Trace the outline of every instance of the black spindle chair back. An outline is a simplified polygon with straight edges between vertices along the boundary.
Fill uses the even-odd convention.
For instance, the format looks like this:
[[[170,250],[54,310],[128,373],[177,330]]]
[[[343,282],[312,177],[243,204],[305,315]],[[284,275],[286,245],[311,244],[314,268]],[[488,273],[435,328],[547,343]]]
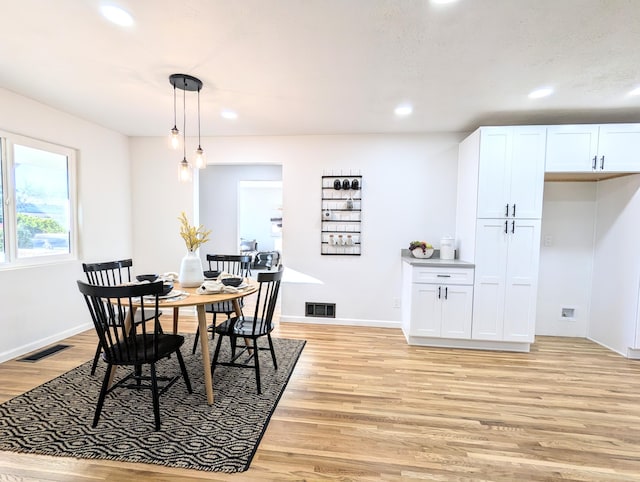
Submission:
[[[252,257],[249,255],[235,255],[207,254],[206,258],[209,266],[209,270],[215,271],[224,272],[244,278],[251,276],[250,268]],[[228,318],[235,313],[234,304],[230,301],[225,301],[206,306],[206,312],[212,313],[212,324],[207,331],[213,332],[216,322],[217,314],[225,314]],[[196,332],[192,349],[192,354],[195,354],[200,336],[199,328]],[[241,309],[244,305],[242,298],[239,302]]]
[[[258,273],[257,280],[259,284],[256,300],[256,305],[253,317],[242,316],[229,318],[214,329],[219,335],[211,367],[212,375],[217,365],[255,369],[257,392],[261,393],[259,350],[270,350],[274,368],[277,369],[277,362],[271,334],[274,328],[273,320],[284,267],[280,265],[277,271],[263,272]],[[218,361],[222,339],[225,335],[229,337],[231,342],[231,357],[229,361],[222,362]],[[266,337],[268,341],[268,347],[260,347],[257,340],[262,337]],[[240,361],[246,354],[250,355],[246,360]],[[248,363],[253,359],[253,364]]]
[[[191,386],[179,348],[184,342],[184,336],[163,333],[157,316],[152,315],[158,311],[158,296],[163,292],[163,282],[123,286],[100,286],[78,281],[78,287],[84,297],[103,350],[107,367],[94,417],[93,428],[97,425],[106,394],[115,388],[120,387],[140,389],[147,388],[152,390],[156,430],[160,430],[159,396],[180,378],[183,378],[190,394]],[[168,356],[175,352],[182,372],[174,377],[156,377],[155,362]],[[113,367],[121,365],[134,367],[134,371],[110,388],[109,383]],[[136,310],[153,323],[135,323],[130,317]],[[142,376],[142,365],[150,365],[150,376]],[[167,381],[166,385],[160,388],[157,381]],[[151,385],[141,385],[143,380],[151,381]],[[127,384],[133,378],[135,383]]]

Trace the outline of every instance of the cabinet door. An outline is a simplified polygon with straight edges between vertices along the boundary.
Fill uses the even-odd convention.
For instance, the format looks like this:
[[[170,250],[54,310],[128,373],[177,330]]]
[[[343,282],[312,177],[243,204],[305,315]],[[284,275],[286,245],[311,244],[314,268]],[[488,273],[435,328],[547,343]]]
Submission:
[[[503,341],[534,342],[537,293],[537,286],[540,245],[540,220],[514,220],[509,222],[509,233],[504,304]]]
[[[606,124],[600,126],[598,150],[597,168],[606,172],[640,172],[640,124]]]
[[[467,285],[441,285],[443,291],[441,299],[442,309],[442,315],[441,336],[445,338],[456,338],[467,339],[471,338],[471,329],[473,302],[473,286]]]
[[[599,125],[571,125],[547,126],[546,157],[545,172],[592,172],[597,159]]]
[[[546,126],[523,126],[514,128],[510,174],[510,217],[532,219],[540,219],[542,215],[542,202],[544,186],[546,131]]]
[[[411,336],[420,336],[439,337],[441,333],[441,304],[438,295],[438,285],[430,284],[422,284],[414,283],[412,289],[411,324]]]
[[[503,335],[503,324],[507,247],[507,235],[505,225],[514,221],[490,219],[484,220],[479,218],[476,229],[476,246],[475,277],[473,305],[472,338],[483,340],[501,340]]]
[[[512,147],[512,127],[487,127],[481,129],[479,165],[478,182],[478,203],[477,218],[498,218],[506,216],[507,206],[510,202],[509,198],[510,178],[510,158]]]

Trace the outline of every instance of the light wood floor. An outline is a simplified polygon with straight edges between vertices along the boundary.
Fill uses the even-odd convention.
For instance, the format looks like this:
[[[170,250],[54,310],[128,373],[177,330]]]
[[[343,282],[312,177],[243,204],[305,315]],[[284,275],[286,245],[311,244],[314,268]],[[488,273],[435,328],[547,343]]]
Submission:
[[[530,354],[407,347],[400,330],[282,323],[275,336],[304,339],[308,341],[289,384],[275,412],[249,471],[240,474],[228,475],[104,461],[89,461],[7,453],[0,453],[0,480],[76,481],[217,480],[402,480],[417,479],[447,481],[473,480],[512,481],[568,480],[591,481],[640,481],[640,361],[628,360],[584,339],[539,337]],[[92,358],[96,339],[91,331],[66,340],[74,346],[35,364],[12,361],[0,365],[0,401],[5,401]],[[184,331],[194,331],[195,321],[180,324]]]

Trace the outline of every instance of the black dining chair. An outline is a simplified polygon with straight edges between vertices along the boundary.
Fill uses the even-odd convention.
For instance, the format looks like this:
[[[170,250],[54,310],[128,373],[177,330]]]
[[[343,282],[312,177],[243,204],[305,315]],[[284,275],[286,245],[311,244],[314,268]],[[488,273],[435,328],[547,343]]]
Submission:
[[[132,281],[131,277],[132,259],[125,259],[121,260],[96,263],[83,263],[83,270],[87,278],[89,284],[104,286],[117,286]],[[147,319],[143,318],[141,312],[137,311],[134,319],[135,323],[139,323],[143,321],[148,321],[163,314],[159,309],[157,313],[147,313]],[[92,365],[91,374],[94,375],[102,351],[100,343],[98,342]]]
[[[159,320],[154,314],[158,312],[158,297],[163,291],[163,282],[121,286],[98,286],[78,280],[77,284],[84,297],[101,344],[103,355],[107,365],[96,409],[92,426],[96,427],[100,417],[106,395],[116,388],[151,389],[156,431],[160,429],[159,397],[180,378],[184,379],[188,392],[193,392],[180,349],[184,342],[184,336],[162,333]],[[180,366],[180,374],[170,377],[156,375],[156,362],[168,356],[175,353]],[[133,367],[133,371],[109,388],[112,371],[117,366]],[[143,318],[153,319],[153,323],[132,323],[128,318],[137,311],[141,311]],[[149,366],[150,375],[142,375],[145,364]],[[167,382],[162,386],[157,382]]]
[[[254,368],[256,377],[257,393],[261,394],[259,355],[259,350],[270,350],[274,368],[277,369],[277,361],[270,332],[274,329],[273,318],[284,267],[280,265],[277,271],[258,273],[257,281],[259,285],[254,313],[252,317],[245,316],[231,317],[213,329],[219,335],[211,367],[212,376],[217,365],[247,368]],[[231,342],[231,356],[229,361],[219,362],[218,359],[223,337],[229,337]],[[267,337],[268,347],[259,347],[258,338]],[[245,354],[249,354],[243,361],[239,361]],[[250,364],[251,358],[253,358],[253,364]],[[236,353],[239,347],[240,351]]]
[[[244,278],[250,276],[250,267],[252,259],[250,255],[230,255],[208,254],[206,256],[210,271],[217,271],[220,273],[224,272]],[[227,316],[227,320],[235,311],[234,306],[232,301],[225,301],[206,306],[206,312],[213,315],[212,325],[208,326],[208,332],[212,333],[216,323],[216,318],[218,314],[223,314]],[[198,329],[196,332],[192,349],[192,354],[195,354],[200,334]],[[239,301],[241,308],[245,305],[241,298]]]

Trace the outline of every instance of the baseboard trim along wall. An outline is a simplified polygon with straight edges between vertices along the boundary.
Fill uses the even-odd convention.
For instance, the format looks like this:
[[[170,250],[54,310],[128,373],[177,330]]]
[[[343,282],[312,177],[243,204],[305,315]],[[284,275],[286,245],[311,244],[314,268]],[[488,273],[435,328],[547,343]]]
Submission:
[[[58,342],[69,337],[93,328],[93,324],[89,322],[55,334],[45,338],[40,339],[5,352],[0,353],[0,363],[16,358],[33,351],[56,342]]]
[[[334,325],[359,326],[390,328],[401,328],[401,321],[372,320],[356,319],[313,317],[280,315],[280,322],[290,322],[311,324]]]

